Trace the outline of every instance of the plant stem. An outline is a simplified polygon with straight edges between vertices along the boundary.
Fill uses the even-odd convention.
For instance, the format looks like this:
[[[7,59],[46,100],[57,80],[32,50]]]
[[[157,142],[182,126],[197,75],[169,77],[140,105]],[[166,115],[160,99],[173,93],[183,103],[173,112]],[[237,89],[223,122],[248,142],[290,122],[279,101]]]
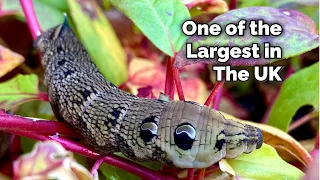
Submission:
[[[174,81],[176,85],[177,91],[179,98],[180,101],[184,101],[185,99],[181,83],[179,72],[179,70],[175,68],[173,68],[173,75]]]
[[[184,101],[185,99],[182,86],[181,83],[179,72],[179,69],[173,67],[174,59],[176,55],[176,53],[173,58],[171,57],[170,56],[170,61],[173,74],[173,78],[176,85],[177,91],[179,98],[180,101]]]
[[[32,2],[32,0],[20,0],[20,3],[24,13],[30,31],[33,39],[36,39],[41,33],[41,29],[37,19],[35,13]]]
[[[0,131],[11,131],[13,130],[29,132],[35,132],[45,134],[57,134],[57,133],[65,135],[69,137],[81,137],[68,127],[65,123],[54,121],[42,120],[34,119],[30,119],[23,117],[19,116],[11,115],[1,112],[0,115]]]
[[[194,178],[194,170],[195,169],[192,168],[188,169],[188,171],[187,180],[193,180]]]
[[[291,124],[288,129],[288,132],[290,132],[295,129],[299,127],[310,120],[319,116],[320,115],[316,112],[312,112],[310,113],[309,113],[305,115]]]
[[[237,5],[237,0],[230,0],[229,5],[229,10],[231,10],[236,9]]]
[[[103,162],[105,157],[102,157],[98,159],[97,160],[91,170],[90,174],[91,174],[93,177],[95,173],[96,173]]]
[[[143,166],[115,155],[107,155],[106,157],[105,155],[103,161],[113,166],[115,166],[129,172],[142,178],[143,179],[157,179],[172,180],[173,178],[168,177],[161,174],[153,171]],[[70,140],[63,137],[55,136],[43,135],[35,133],[20,131],[6,131],[8,132],[16,134],[20,136],[24,136],[30,138],[42,141],[49,140],[54,140],[58,142],[64,147],[68,150],[82,155],[90,158],[95,159],[102,158],[99,154],[92,151],[86,147],[80,144],[74,142]]]
[[[175,99],[174,98],[174,84],[172,66],[171,58],[169,57],[168,61],[167,62],[166,76],[165,83],[165,88],[164,93],[168,95],[171,100]]]
[[[194,179],[199,180],[205,179],[204,178],[205,175],[206,169],[200,169],[198,174],[197,178]]]
[[[217,82],[209,95],[205,103],[204,104],[204,105],[209,106],[211,106],[209,105],[213,102],[214,98],[215,100],[214,104],[216,104],[220,102],[221,94],[223,93],[220,93],[220,96],[220,97],[217,96],[219,93],[220,92],[222,92],[222,88],[224,83],[224,81],[220,82]],[[218,99],[220,100],[216,102],[216,99]]]
[[[37,98],[40,100],[49,102],[49,98],[47,93],[40,92],[37,94]]]
[[[174,59],[176,55],[175,53],[174,57],[168,57],[167,64],[166,74],[165,87],[165,94],[169,95],[170,99],[173,100],[174,98],[174,88],[175,90],[174,84],[176,85],[177,91],[179,98],[179,100],[184,101],[185,99],[181,82],[179,74],[179,70],[173,67]]]

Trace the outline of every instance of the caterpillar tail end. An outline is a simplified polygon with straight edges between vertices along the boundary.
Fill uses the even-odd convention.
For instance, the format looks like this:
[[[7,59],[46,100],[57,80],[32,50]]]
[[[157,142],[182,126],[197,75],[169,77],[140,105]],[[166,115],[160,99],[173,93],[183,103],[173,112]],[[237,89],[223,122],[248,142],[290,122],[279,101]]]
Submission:
[[[258,128],[257,127],[257,132],[258,138],[257,142],[256,149],[260,149],[262,146],[263,142],[263,138],[262,131]]]

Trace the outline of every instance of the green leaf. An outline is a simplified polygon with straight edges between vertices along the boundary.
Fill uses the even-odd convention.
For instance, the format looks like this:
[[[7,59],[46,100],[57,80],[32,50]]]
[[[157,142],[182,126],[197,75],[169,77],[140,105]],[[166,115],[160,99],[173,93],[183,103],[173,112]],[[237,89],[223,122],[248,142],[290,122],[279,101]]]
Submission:
[[[46,0],[33,0],[32,2],[34,6],[35,11],[41,27],[44,31],[63,22],[64,18],[62,14],[66,11],[68,10],[68,8],[65,4],[65,0],[55,0],[54,2],[51,0],[52,1]],[[21,6],[19,0],[4,0],[2,9],[5,10],[19,10],[20,13],[23,14]]]
[[[135,25],[139,27],[144,34],[153,42],[155,46],[168,55],[173,56],[176,51],[179,51],[182,46],[187,38],[183,33],[181,29],[181,26],[184,21],[190,19],[190,15],[185,5],[179,0],[116,0],[110,0],[111,4],[121,11],[129,18],[133,21]]]
[[[104,76],[108,80],[116,85],[119,85],[125,81],[127,77],[126,62],[126,58],[125,53],[110,24],[104,15],[100,8],[95,1],[86,1],[84,2],[80,1],[68,0],[69,5],[73,22],[75,22],[75,26],[78,33],[88,52],[100,71]]]
[[[291,180],[296,179],[300,179],[304,175],[302,171],[286,162],[277,154],[276,150],[267,144],[263,144],[263,146],[258,150],[256,150],[248,154],[243,154],[239,156],[235,159],[226,159],[235,172],[237,177],[241,177],[238,179],[251,179],[268,180],[272,179],[273,180],[285,180],[289,179]]]
[[[271,125],[280,129],[284,131],[288,131],[287,130],[292,118],[297,110],[302,106],[306,105],[310,105],[314,106],[315,110],[318,111],[319,105],[319,63],[316,63],[299,71],[290,76],[283,84],[280,91],[278,96],[270,112],[267,124]]]
[[[38,78],[37,76],[33,74],[34,75],[18,75],[11,79],[5,82],[1,83],[0,84],[0,109],[3,108],[8,110],[19,104],[38,99],[39,90],[38,89]]]
[[[248,66],[265,64],[273,62],[280,59],[286,59],[309,51],[319,46],[319,36],[317,32],[316,26],[312,19],[300,12],[288,9],[265,7],[251,7],[247,8],[242,8],[230,11],[214,18],[209,24],[219,24],[222,28],[221,34],[217,36],[202,36],[200,37],[195,35],[188,39],[187,42],[192,44],[193,50],[195,50],[199,47],[203,46],[208,47],[251,47],[253,43],[257,43],[260,47],[260,58],[256,58],[252,57],[248,58],[234,58],[230,57],[227,63],[234,65],[244,65]],[[270,24],[279,23],[282,27],[282,33],[277,36],[252,36],[249,27],[246,28],[243,36],[228,36],[225,32],[225,27],[229,24],[238,24],[240,20],[245,20],[248,26],[251,20],[262,20],[266,23]],[[222,64],[217,61],[217,55],[211,58],[202,59],[198,58],[190,59],[186,59],[186,46],[177,54],[174,65],[179,68],[190,64],[199,63]],[[264,58],[265,51],[264,50],[264,43],[268,43],[272,46],[277,46],[282,48],[282,58]],[[216,54],[218,52],[211,52]],[[226,54],[230,54],[227,51]]]
[[[238,3],[238,7],[241,8],[247,7],[258,6],[268,6],[269,2],[269,0],[255,0],[251,1],[245,0],[239,0]]]
[[[33,102],[29,102],[25,103],[18,108],[14,113],[14,114],[26,117],[34,117],[44,119],[52,119],[50,120],[56,119],[54,114],[53,113],[52,108],[49,102],[41,101],[31,101]]]

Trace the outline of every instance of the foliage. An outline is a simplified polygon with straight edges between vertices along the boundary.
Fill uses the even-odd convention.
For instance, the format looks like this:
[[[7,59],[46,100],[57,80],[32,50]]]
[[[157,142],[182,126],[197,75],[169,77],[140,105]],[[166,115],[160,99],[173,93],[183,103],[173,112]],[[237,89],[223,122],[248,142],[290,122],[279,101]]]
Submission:
[[[319,63],[315,63],[309,67],[303,69],[297,72],[287,79],[283,84],[280,91],[279,95],[276,100],[271,110],[269,117],[268,124],[273,125],[271,126],[277,127],[285,131],[287,130],[291,120],[297,110],[301,107],[305,105],[311,105],[314,107],[315,111],[319,111]]]
[[[27,137],[33,140],[13,136],[10,147],[15,151],[19,151],[20,158],[14,162],[13,171],[15,178],[23,177],[62,178],[56,174],[63,172],[63,177],[77,177],[81,179],[93,179],[98,166],[94,166],[91,176],[87,169],[93,164],[90,160],[99,158],[98,154],[74,140],[78,136],[66,124],[48,120],[54,118],[43,83],[43,70],[38,58],[32,50],[31,36],[26,32],[28,26],[32,32],[35,24],[27,24],[24,18],[31,16],[23,8],[34,8],[41,27],[44,31],[62,22],[64,12],[68,13],[68,20],[105,78],[121,88],[140,97],[158,98],[162,91],[172,97],[194,101],[219,109],[226,118],[259,127],[263,131],[264,143],[262,148],[249,154],[244,154],[234,159],[226,159],[204,170],[199,170],[194,174],[200,179],[207,175],[219,177],[246,179],[300,179],[311,165],[312,157],[298,141],[301,137],[286,133],[294,115],[300,107],[307,104],[312,105],[318,114],[319,104],[319,54],[311,51],[319,46],[319,37],[317,32],[319,7],[312,0],[299,2],[290,0],[277,1],[273,0],[240,1],[208,0],[135,0],[108,0],[104,1],[88,0],[32,0],[25,0],[28,7],[21,7],[19,0],[0,0],[0,131]],[[195,47],[213,45],[219,42],[219,46],[245,46],[250,44],[267,42],[283,47],[283,59],[231,59],[231,65],[246,65],[245,69],[252,70],[253,65],[269,64],[286,66],[287,75],[282,75],[286,80],[282,83],[248,81],[247,83],[237,82],[217,83],[210,67],[195,61],[191,63],[185,59],[185,42],[193,42]],[[248,35],[230,38],[225,35],[189,38],[182,33],[181,26],[184,21],[192,18],[204,22],[218,23],[223,26],[230,23],[236,23],[240,20],[264,19],[268,23],[279,22],[285,31],[279,37],[252,37]],[[156,179],[187,178],[186,170],[164,167],[158,162],[147,162],[139,163],[129,160],[120,153],[109,155],[96,162],[109,162],[100,166],[98,175],[103,179],[134,179],[143,178]],[[20,26],[22,33],[28,34],[18,42],[10,32]],[[0,178],[10,174],[3,166],[2,148],[0,143]],[[64,148],[80,154],[78,164],[70,152],[66,151]],[[34,141],[54,140],[36,144],[30,154],[22,154],[30,151]],[[318,129],[313,126],[307,130],[317,133]],[[216,59],[210,59],[206,63],[217,64]],[[268,119],[267,124],[257,123],[264,118]],[[263,112],[265,117],[251,115]],[[25,168],[30,164],[36,168],[32,169]],[[208,89],[218,84],[210,93]],[[12,161],[4,162],[10,167]],[[13,143],[15,138],[22,143]],[[9,21],[15,26],[7,26]],[[294,74],[292,67],[298,71]],[[175,92],[174,83],[177,87],[177,92]],[[43,118],[46,120],[39,120],[35,118]],[[313,151],[318,153],[318,148]],[[205,98],[210,94],[210,98]]]

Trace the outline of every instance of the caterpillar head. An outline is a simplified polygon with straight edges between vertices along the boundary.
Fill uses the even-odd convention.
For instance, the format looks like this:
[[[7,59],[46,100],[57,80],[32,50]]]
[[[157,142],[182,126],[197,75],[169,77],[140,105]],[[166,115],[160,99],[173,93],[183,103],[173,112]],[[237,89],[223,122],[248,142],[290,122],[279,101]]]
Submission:
[[[51,54],[56,53],[56,48],[58,47],[60,48],[58,53],[70,51],[79,40],[78,40],[68,22],[67,16],[65,14],[65,19],[63,23],[48,30],[44,32],[39,36],[36,39],[32,45],[42,53],[51,52]]]
[[[260,148],[263,142],[260,129],[232,120],[225,119],[223,115],[220,112],[193,102],[173,101],[168,103],[161,116],[158,127],[158,143],[156,140],[156,144],[166,155],[166,162],[169,162],[177,167],[184,168],[205,168],[210,166],[224,158],[234,158],[243,153],[249,153],[254,150]]]

